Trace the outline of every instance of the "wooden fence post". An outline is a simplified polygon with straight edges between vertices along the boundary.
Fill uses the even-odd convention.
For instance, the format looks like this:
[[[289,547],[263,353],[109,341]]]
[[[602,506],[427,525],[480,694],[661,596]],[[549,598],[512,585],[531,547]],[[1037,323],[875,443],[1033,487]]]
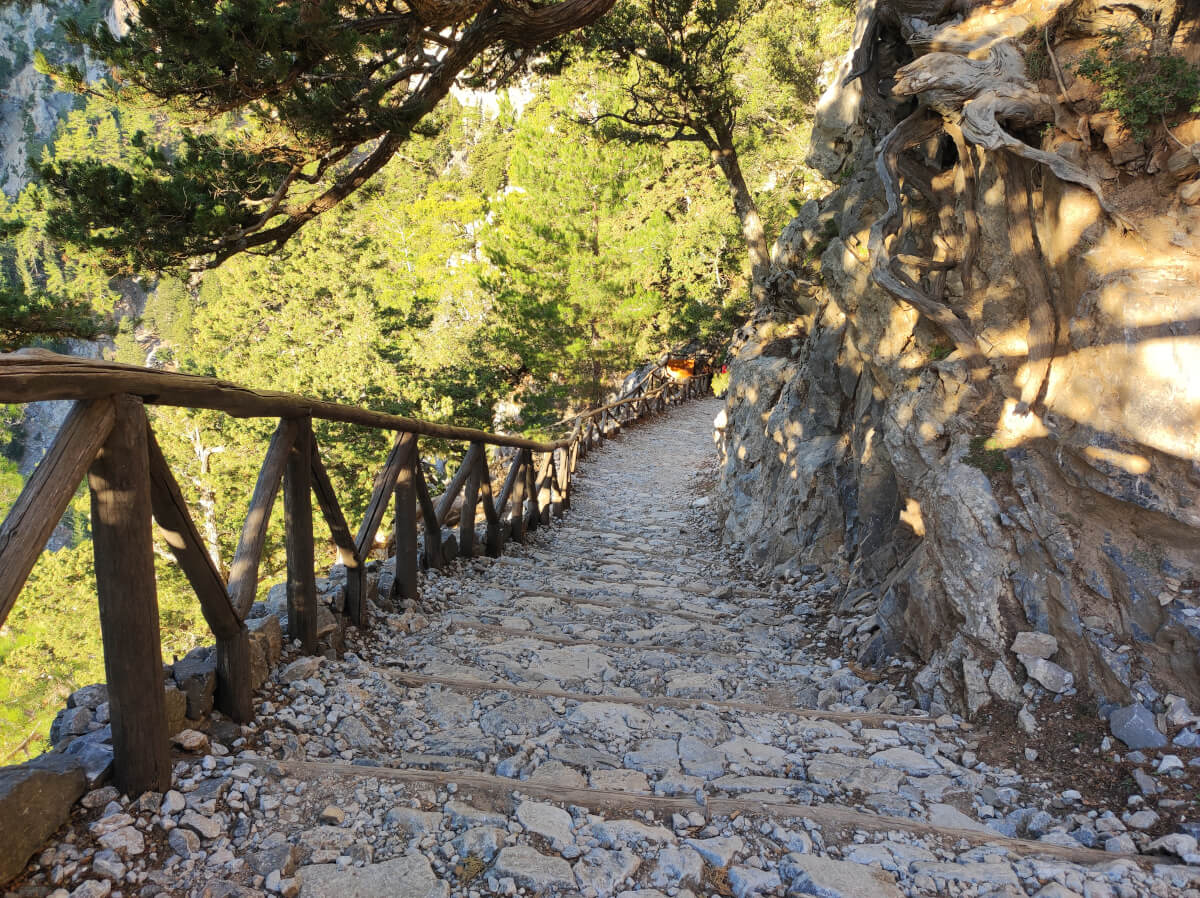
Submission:
[[[111,399],[105,398],[74,403],[52,445],[28,480],[0,527],[0,626],[4,623],[25,582],[113,426],[113,409]]]
[[[248,629],[234,608],[224,580],[208,553],[187,509],[182,493],[147,422],[147,439],[153,516],[163,531],[167,543],[197,596],[206,620],[216,639],[217,651],[217,680],[215,704],[220,711],[239,723],[248,723],[254,718],[250,646]]]
[[[365,568],[359,555],[353,535],[337,500],[332,483],[321,459],[319,447],[314,439],[311,450],[313,491],[338,551],[338,560],[346,570],[346,596],[344,613],[353,619],[355,614],[360,614],[365,590]]]
[[[499,515],[495,507],[490,474],[488,467],[486,447],[481,446],[477,467],[479,482],[479,492],[486,522],[485,550],[487,555],[494,558],[502,555],[503,537]]]
[[[317,615],[311,487],[311,456],[312,438],[311,417],[297,418],[297,434],[289,452],[283,480],[284,491],[287,569],[288,639],[300,640],[304,654],[314,654],[317,649]]]
[[[512,495],[511,528],[513,539],[524,544],[525,538],[525,503],[527,476],[527,470],[525,458],[525,450],[518,450],[518,460],[520,468],[515,479]]]
[[[551,452],[546,452],[539,466],[536,483],[536,487],[541,523],[549,525],[551,518],[553,501],[550,486],[550,474],[553,456]]]
[[[427,568],[441,569],[445,564],[441,536],[441,529],[436,510],[428,491],[418,453],[414,453],[414,463],[413,470],[416,489],[422,512],[422,518],[425,538],[424,549],[424,561]]]
[[[114,753],[114,780],[118,790],[132,797],[147,791],[165,792],[171,785],[171,775],[154,562],[146,420],[142,399],[125,395],[114,397],[115,424],[88,472],[92,511],[93,547]]]
[[[530,509],[527,521],[527,530],[532,531],[536,530],[543,520],[539,504],[539,487],[538,478],[534,464],[532,450],[525,449],[526,457],[525,473]]]
[[[459,532],[459,556],[469,559],[473,556],[475,541],[475,522],[481,482],[478,464],[487,462],[483,443],[473,442],[463,463],[469,469],[463,489],[463,500],[460,511]]]
[[[418,540],[416,516],[417,498],[415,480],[415,468],[420,462],[415,435],[408,460],[398,472],[394,493],[395,503],[395,575],[393,581],[393,593],[407,599],[418,599]]]

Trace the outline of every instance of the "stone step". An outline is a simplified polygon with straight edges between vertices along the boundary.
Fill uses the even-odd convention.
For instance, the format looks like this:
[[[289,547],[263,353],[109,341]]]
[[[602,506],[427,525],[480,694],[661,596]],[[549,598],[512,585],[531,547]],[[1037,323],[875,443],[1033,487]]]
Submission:
[[[609,694],[594,694],[547,688],[527,687],[501,680],[486,680],[470,677],[432,676],[384,668],[386,675],[396,682],[411,686],[437,685],[459,692],[505,692],[536,697],[557,698],[580,702],[597,702],[618,705],[691,709],[718,709],[758,713],[794,715],[800,718],[841,722],[857,721],[867,724],[903,723],[934,724],[934,719],[922,714],[906,715],[863,712],[822,711],[774,703],[763,703],[733,700],[687,698],[661,695],[651,696],[636,696]]]
[[[697,612],[655,602],[639,599],[634,606],[634,597],[624,598],[606,598],[602,596],[579,596],[541,590],[513,589],[510,598],[515,604],[523,597],[547,598],[567,604],[584,606],[590,605],[618,610],[627,610],[645,613],[655,613],[690,620],[709,622],[729,618],[728,614],[716,611]],[[488,582],[488,589],[503,588],[501,584]],[[462,605],[459,608],[481,607]]]
[[[468,620],[453,620],[447,625],[446,632],[468,631],[519,639],[531,639],[566,646],[579,646],[610,650],[623,650],[643,652],[660,652],[683,655],[702,655],[760,662],[764,658],[760,655],[731,653],[701,648],[667,644],[633,643],[599,640],[581,640],[561,635],[530,630],[523,630]]]
[[[326,761],[277,761],[250,758],[245,762],[268,775],[312,781],[329,777],[377,780],[429,786],[454,786],[457,796],[474,792],[511,799],[514,792],[529,799],[563,805],[575,805],[594,810],[634,812],[651,811],[658,815],[698,813],[707,818],[736,815],[774,820],[807,820],[824,827],[836,827],[877,832],[900,832],[995,848],[999,854],[1048,857],[1080,864],[1110,864],[1124,859],[1150,869],[1155,859],[1148,856],[1112,852],[1004,836],[986,829],[943,825],[910,818],[876,814],[837,804],[815,804],[803,805],[748,799],[711,797],[699,802],[694,798],[670,797],[648,793],[590,788],[571,788],[466,771],[443,771],[362,766]]]

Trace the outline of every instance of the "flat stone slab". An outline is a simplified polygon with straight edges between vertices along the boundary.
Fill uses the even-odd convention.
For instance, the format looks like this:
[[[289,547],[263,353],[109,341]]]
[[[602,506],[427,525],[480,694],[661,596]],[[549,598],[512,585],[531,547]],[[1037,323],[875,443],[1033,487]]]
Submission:
[[[571,816],[565,810],[549,804],[525,801],[516,808],[516,818],[526,830],[540,835],[554,843],[563,845],[570,844],[573,840]]]
[[[936,880],[964,883],[998,885],[1010,885],[1020,889],[1020,881],[1009,865],[1005,863],[970,863],[964,864],[941,862],[914,862],[912,866],[912,872],[919,874],[923,873],[930,876]]]
[[[808,854],[792,853],[783,857],[779,870],[780,876],[789,887],[789,895],[812,895],[821,898],[903,898],[903,894],[898,887],[894,876],[881,870],[846,861],[837,861]]]
[[[353,867],[341,869],[335,864],[310,865],[299,869],[296,874],[301,883],[300,898],[378,898],[385,895],[395,898],[448,898],[450,891],[449,883],[437,879],[427,859],[421,854],[411,854],[388,861],[359,868]]]
[[[497,878],[512,877],[518,886],[540,892],[552,889],[575,889],[576,881],[570,864],[561,858],[544,855],[529,846],[516,845],[503,848],[489,872]]]

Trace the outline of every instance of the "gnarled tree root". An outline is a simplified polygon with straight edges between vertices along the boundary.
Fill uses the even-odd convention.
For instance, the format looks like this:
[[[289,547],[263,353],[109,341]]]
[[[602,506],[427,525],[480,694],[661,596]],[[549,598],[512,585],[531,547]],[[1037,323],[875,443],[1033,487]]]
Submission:
[[[911,305],[941,328],[951,339],[972,372],[972,379],[981,380],[988,375],[987,361],[969,327],[946,305],[936,300],[920,288],[918,284],[895,266],[888,249],[888,241],[898,233],[901,222],[901,198],[897,170],[899,153],[941,132],[943,125],[942,120],[922,109],[900,122],[882,141],[878,147],[875,164],[877,174],[884,188],[887,208],[871,227],[868,244],[872,268],[870,274],[876,283],[895,297]]]
[[[1023,415],[1028,413],[1048,376],[1056,342],[1057,324],[1051,301],[1051,285],[1041,253],[1034,236],[1032,211],[1029,196],[1031,186],[1029,168],[1020,161],[1001,153],[997,160],[1004,185],[1007,206],[1009,239],[1019,280],[1026,291],[1029,321],[1027,378],[1022,388],[1016,412]]]

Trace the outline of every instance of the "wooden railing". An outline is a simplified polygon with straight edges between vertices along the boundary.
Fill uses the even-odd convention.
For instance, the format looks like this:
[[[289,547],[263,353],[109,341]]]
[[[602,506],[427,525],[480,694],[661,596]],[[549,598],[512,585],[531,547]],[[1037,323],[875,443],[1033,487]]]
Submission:
[[[391,595],[417,599],[419,567],[440,568],[456,554],[473,555],[479,509],[486,523],[482,550],[497,557],[508,539],[524,540],[526,533],[569,508],[573,475],[581,457],[628,422],[706,391],[708,376],[677,382],[655,368],[620,400],[569,418],[570,435],[548,442],[422,421],[283,393],[257,391],[213,379],[29,350],[0,355],[0,403],[76,400],[54,442],[0,526],[0,626],[5,621],[33,567],[85,475],[91,494],[94,561],[110,708],[116,785],[129,796],[169,788],[171,777],[154,564],[152,520],[156,522],[196,595],[217,647],[217,708],[241,724],[253,719],[250,641],[245,619],[258,592],[260,564],[270,516],[282,485],[286,535],[288,636],[311,654],[317,649],[317,608],[312,497],[316,500],[347,573],[346,615],[361,629],[369,625],[364,566],[389,503],[394,502],[395,575]],[[226,583],[206,549],[146,416],[145,404],[219,410],[238,417],[280,417],[269,443]],[[392,448],[377,476],[363,522],[353,533],[340,507],[313,435],[313,418],[356,424],[396,433]],[[461,466],[437,501],[429,493],[419,459],[420,435],[470,443]],[[486,446],[516,448],[498,494],[493,488]],[[441,534],[461,493],[457,541]],[[425,533],[421,552],[418,524]]]

